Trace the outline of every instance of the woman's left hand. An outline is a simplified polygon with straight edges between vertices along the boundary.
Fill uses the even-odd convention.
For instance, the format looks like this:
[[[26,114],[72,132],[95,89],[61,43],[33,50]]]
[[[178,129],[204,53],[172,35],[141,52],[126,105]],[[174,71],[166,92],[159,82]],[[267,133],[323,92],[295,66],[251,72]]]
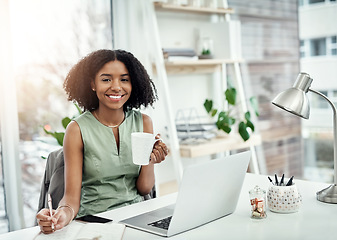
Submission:
[[[152,152],[150,156],[150,163],[155,164],[155,163],[159,163],[165,160],[165,158],[168,154],[168,149],[165,143],[160,140],[154,144],[154,146]],[[160,139],[160,134],[157,134],[155,138],[158,139]]]

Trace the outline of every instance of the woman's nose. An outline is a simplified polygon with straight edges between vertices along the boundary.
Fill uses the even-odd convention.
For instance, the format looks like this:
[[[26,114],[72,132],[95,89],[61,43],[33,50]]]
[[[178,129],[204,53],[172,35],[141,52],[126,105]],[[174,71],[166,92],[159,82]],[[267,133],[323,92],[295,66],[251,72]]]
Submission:
[[[111,82],[111,86],[110,87],[111,89],[117,91],[115,90],[120,90],[121,89],[121,85],[119,81],[117,80],[115,80]]]

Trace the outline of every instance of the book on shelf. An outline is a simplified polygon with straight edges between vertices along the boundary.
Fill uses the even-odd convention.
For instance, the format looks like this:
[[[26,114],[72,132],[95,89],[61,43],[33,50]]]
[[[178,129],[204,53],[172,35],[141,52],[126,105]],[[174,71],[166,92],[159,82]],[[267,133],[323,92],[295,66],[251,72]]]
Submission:
[[[169,57],[165,58],[168,62],[179,61],[197,61],[199,59],[198,56],[190,56],[192,57],[186,56],[167,56]]]
[[[165,59],[166,58],[170,56],[178,56],[191,57],[198,56],[193,48],[162,48],[163,54]]]
[[[61,240],[68,239],[66,240],[88,239],[92,239],[107,240],[112,239],[117,240],[122,239],[125,229],[125,225],[117,223],[87,223],[83,224],[76,221],[74,221],[65,227],[50,234],[45,234],[41,232],[33,239],[36,240]]]

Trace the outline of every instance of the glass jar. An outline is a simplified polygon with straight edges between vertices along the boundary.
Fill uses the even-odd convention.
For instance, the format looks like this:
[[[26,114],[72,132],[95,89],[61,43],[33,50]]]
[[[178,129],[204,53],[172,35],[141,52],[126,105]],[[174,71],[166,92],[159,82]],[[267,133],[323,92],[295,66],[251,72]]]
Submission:
[[[267,217],[266,212],[266,191],[262,189],[259,186],[255,186],[254,189],[250,190],[249,192],[251,207],[251,218],[254,219],[263,219]]]

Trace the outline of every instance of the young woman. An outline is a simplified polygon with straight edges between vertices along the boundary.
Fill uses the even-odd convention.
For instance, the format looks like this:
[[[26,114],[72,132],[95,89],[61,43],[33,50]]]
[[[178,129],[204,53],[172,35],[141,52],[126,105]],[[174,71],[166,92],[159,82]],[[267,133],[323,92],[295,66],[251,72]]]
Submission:
[[[51,217],[48,209],[42,209],[37,215],[37,220],[42,232],[49,233],[62,228],[72,221],[76,217],[95,214],[123,206],[142,201],[144,195],[148,194],[154,186],[154,164],[159,163],[164,160],[168,152],[167,146],[162,141],[157,141],[151,154],[149,164],[141,167],[133,164],[131,153],[131,132],[142,132],[153,133],[153,125],[150,117],[135,110],[142,106],[146,107],[153,104],[157,97],[155,87],[144,67],[131,53],[121,50],[99,50],[90,54],[78,62],[70,71],[64,83],[64,87],[70,101],[75,101],[86,111],[81,115],[73,120],[68,126],[65,133],[63,150],[65,165],[65,194]]]

